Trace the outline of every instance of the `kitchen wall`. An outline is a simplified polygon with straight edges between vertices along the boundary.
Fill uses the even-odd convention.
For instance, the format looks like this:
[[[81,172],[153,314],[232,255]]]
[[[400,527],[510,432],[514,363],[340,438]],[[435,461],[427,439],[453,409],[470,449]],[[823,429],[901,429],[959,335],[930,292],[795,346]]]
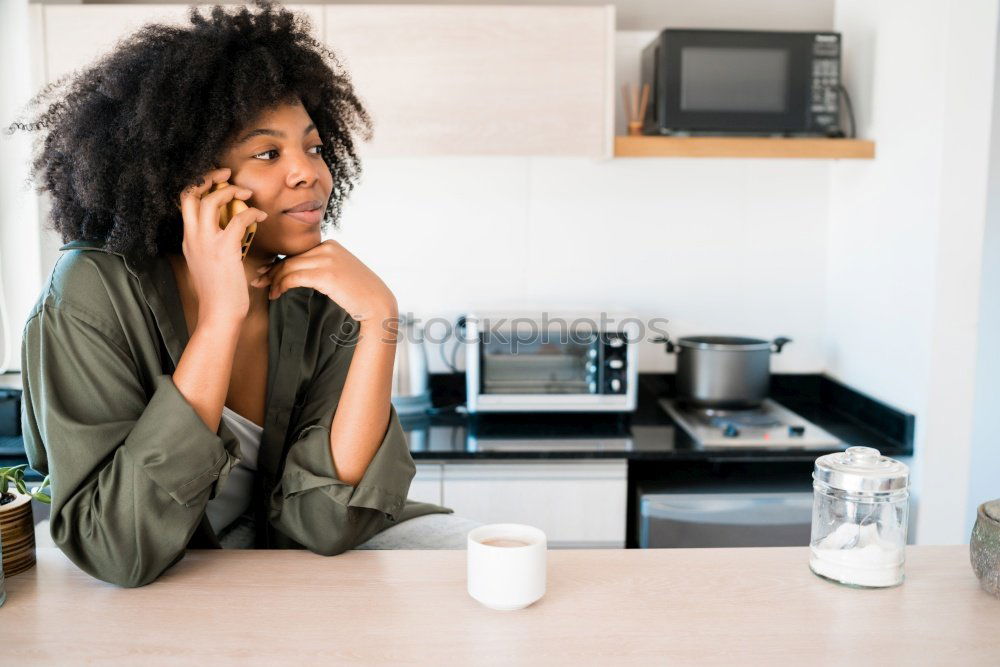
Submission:
[[[373,267],[397,295],[401,307],[425,319],[440,315],[452,318],[467,308],[608,306],[629,309],[644,317],[667,317],[671,334],[724,332],[763,336],[788,335],[796,341],[774,360],[778,371],[817,371],[823,369],[822,350],[828,166],[820,161],[618,159],[604,162],[569,159],[456,159],[368,160],[363,181],[345,210],[342,231],[332,235]],[[649,343],[641,349],[640,370],[665,370],[673,367],[662,346]],[[445,370],[432,351],[432,371]]]
[[[975,518],[975,513],[979,504],[1000,497],[1000,421],[996,418],[1000,399],[1000,331],[1000,47],[996,51],[993,93],[993,105],[991,125],[987,209],[984,232],[979,321],[978,351],[976,357],[976,376],[969,488],[965,530],[970,534]]]
[[[31,159],[31,138],[22,132],[11,136],[0,134],[0,224],[0,317],[4,321],[0,333],[0,370],[20,368],[20,341],[24,322],[37,297],[43,275],[48,275],[49,263],[40,257],[38,198],[24,182],[28,175],[28,164]],[[0,84],[0,119],[4,120],[1,127],[6,128],[7,120],[16,117],[21,105],[33,94],[33,82],[43,80],[40,63],[31,61],[29,44],[33,37],[30,30],[27,7],[21,3],[0,1]]]
[[[997,18],[996,0],[954,3],[926,0],[903,5],[855,0],[838,0],[834,26],[848,36],[844,69],[857,106],[860,135],[878,139],[876,161],[839,161],[832,166],[825,358],[830,375],[915,414],[917,427],[912,484],[918,543],[967,543],[967,512],[983,229],[985,220],[987,159],[992,104]]]
[[[818,372],[824,369],[823,349],[830,161],[820,160],[677,159],[619,158],[603,161],[539,158],[372,159],[366,160],[363,180],[345,209],[342,230],[332,235],[372,265],[396,293],[401,306],[425,321],[440,315],[451,321],[469,307],[618,306],[644,318],[666,317],[670,334],[721,333],[767,337],[786,335],[795,341],[773,360],[775,372]],[[638,82],[638,52],[655,37],[656,31],[619,31],[616,35],[616,92],[627,82]],[[659,344],[645,343],[640,349],[640,371],[671,371],[675,363]],[[429,330],[431,372],[447,371],[436,345],[447,330],[435,323]],[[625,134],[625,119],[618,117],[616,133]],[[445,353],[450,355],[455,343],[448,339]]]

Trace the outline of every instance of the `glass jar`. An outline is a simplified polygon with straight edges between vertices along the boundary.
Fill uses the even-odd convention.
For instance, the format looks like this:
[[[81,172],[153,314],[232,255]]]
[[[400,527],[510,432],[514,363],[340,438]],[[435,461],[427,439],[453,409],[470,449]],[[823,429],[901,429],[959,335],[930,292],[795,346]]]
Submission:
[[[882,455],[874,448],[855,446],[844,451],[822,456],[816,460],[813,475],[814,498],[810,547],[810,569],[822,578],[853,587],[876,588],[895,586],[902,583],[904,576],[904,560],[908,515],[908,467],[903,463]]]

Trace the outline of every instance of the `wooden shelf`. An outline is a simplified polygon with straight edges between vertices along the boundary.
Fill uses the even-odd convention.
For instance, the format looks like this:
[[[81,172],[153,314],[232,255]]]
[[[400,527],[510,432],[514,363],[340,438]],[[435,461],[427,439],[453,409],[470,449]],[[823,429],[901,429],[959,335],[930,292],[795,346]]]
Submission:
[[[629,136],[615,136],[614,157],[636,157],[781,158],[854,159],[873,159],[875,154],[875,142],[862,139],[759,137],[691,137]]]

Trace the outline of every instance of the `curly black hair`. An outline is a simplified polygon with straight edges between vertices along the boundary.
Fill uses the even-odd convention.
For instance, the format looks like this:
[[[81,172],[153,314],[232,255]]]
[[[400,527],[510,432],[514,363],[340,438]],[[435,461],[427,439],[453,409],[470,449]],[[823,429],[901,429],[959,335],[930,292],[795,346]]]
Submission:
[[[352,134],[360,131],[365,141],[372,137],[372,123],[334,53],[310,36],[310,20],[269,0],[253,0],[260,13],[245,5],[233,14],[216,4],[206,18],[194,4],[188,8],[189,27],[150,23],[120,41],[112,51],[81,72],[77,69],[41,90],[28,103],[29,110],[43,102],[51,102],[31,123],[10,123],[6,132],[47,130],[43,142],[36,141],[29,184],[36,181],[36,191],[52,193],[51,226],[66,242],[83,238],[136,260],[180,252],[184,226],[177,207],[178,194],[213,168],[233,135],[264,111],[284,103],[300,101],[315,124],[323,143],[321,155],[333,174],[333,188],[323,221],[323,230],[338,226],[343,203],[362,173]]]

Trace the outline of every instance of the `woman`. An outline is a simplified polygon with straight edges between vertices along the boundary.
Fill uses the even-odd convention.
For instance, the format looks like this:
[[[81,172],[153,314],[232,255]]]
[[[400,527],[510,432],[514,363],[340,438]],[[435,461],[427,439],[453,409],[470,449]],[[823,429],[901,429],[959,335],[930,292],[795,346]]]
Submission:
[[[394,295],[378,277],[339,243],[321,238],[321,229],[339,218],[342,203],[360,173],[351,132],[372,126],[346,75],[330,68],[334,55],[309,37],[307,20],[261,0],[256,15],[245,7],[230,15],[217,5],[207,19],[191,8],[189,29],[149,24],[72,81],[67,92],[42,91],[60,96],[35,123],[12,128],[50,130],[33,166],[52,198],[52,222],[66,244],[25,326],[22,349],[24,440],[32,467],[52,477],[51,539],[80,567],[100,579],[126,586],[144,586],[182,558],[187,547],[305,548],[328,556],[353,548],[459,548],[474,522],[450,516],[450,508],[405,499],[415,468],[398,418],[389,400],[398,313]],[[249,205],[221,230],[219,211],[235,198]],[[245,258],[241,258],[241,238],[254,221],[258,227]]]

